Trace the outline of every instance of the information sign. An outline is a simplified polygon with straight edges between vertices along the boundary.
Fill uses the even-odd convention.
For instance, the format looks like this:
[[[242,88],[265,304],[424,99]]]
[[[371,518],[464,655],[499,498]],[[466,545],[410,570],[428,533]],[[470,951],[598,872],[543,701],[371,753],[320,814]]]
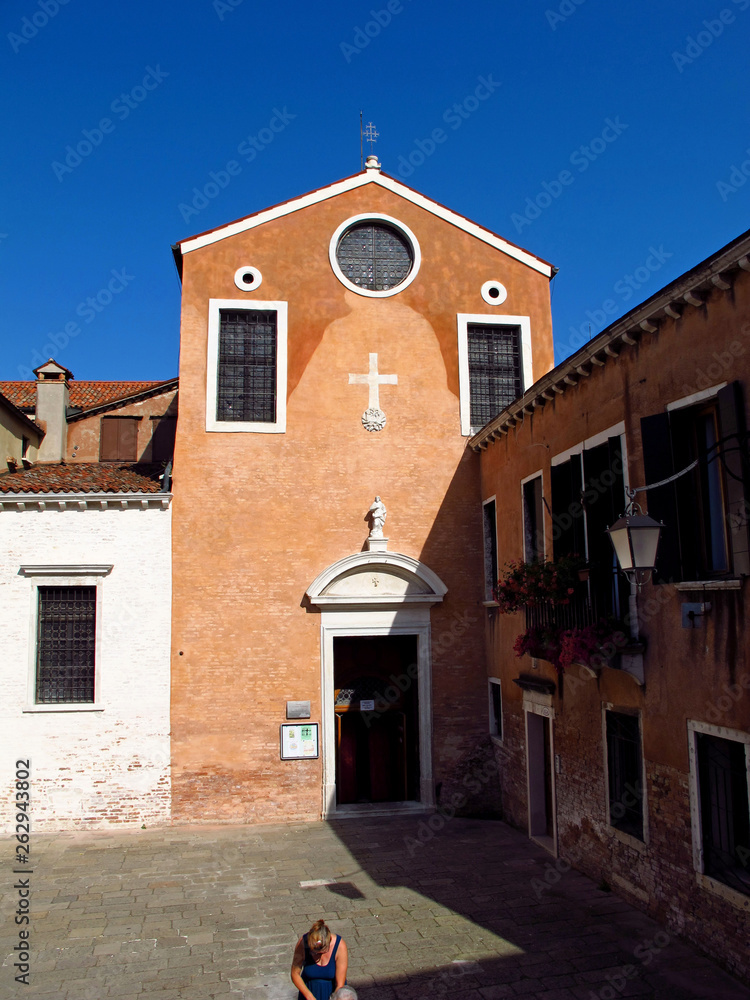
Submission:
[[[280,728],[281,734],[281,747],[280,754],[282,760],[313,758],[319,758],[319,741],[318,732],[319,728],[317,723],[306,723],[298,724],[281,724]]]

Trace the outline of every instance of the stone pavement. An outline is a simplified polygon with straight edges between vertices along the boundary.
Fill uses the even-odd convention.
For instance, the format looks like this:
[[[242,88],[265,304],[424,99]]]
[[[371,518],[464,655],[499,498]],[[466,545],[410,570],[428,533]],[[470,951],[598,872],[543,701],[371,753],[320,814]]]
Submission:
[[[419,829],[426,834],[423,817],[266,827],[199,827],[33,836],[30,986],[14,982],[17,895],[8,876],[2,906],[0,996],[52,1000],[97,1000],[101,998],[171,1000],[295,1000],[289,972],[295,939],[321,915],[347,940],[351,955],[349,979],[364,1000],[436,998],[479,1000],[524,997],[540,1000],[606,1000],[631,996],[677,1000],[750,1000],[750,992],[694,949],[680,942],[640,913],[572,870],[544,892],[540,888],[550,856],[501,822],[454,819],[422,846],[415,846]],[[301,888],[299,883],[332,879],[336,883]]]

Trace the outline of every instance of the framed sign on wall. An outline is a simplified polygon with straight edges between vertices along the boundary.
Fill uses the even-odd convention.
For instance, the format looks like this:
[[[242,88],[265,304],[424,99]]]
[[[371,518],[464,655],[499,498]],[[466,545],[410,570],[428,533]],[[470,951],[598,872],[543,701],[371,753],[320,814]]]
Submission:
[[[292,723],[280,724],[280,755],[282,760],[307,759],[319,758],[319,723]]]

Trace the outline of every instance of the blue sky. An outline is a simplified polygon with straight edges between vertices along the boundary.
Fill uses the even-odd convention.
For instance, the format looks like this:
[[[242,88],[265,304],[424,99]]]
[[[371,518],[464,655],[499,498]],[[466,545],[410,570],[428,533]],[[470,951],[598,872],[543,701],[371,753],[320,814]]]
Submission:
[[[558,361],[614,319],[750,227],[750,95],[748,91],[750,0],[685,0],[680,4],[606,4],[592,0],[531,0],[513,5],[481,0],[403,0],[260,4],[251,0],[161,0],[157,3],[95,4],[89,0],[6,0],[0,11],[0,86],[5,97],[0,176],[0,379],[22,378],[51,353],[79,378],[128,379],[169,378],[177,373],[180,289],[169,246],[175,241],[334,181],[359,170],[359,111],[378,128],[376,151],[386,172],[559,266],[551,297]],[[220,178],[205,198],[190,204],[213,176]],[[430,134],[440,127],[447,138],[430,149]],[[473,97],[483,78],[482,101]],[[232,159],[240,170],[225,174]]]

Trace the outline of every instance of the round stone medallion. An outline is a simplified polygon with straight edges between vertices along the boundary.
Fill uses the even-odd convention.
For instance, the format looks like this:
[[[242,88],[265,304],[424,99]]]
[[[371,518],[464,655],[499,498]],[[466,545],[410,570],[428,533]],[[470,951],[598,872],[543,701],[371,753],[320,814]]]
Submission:
[[[373,432],[382,430],[386,423],[386,415],[382,410],[374,408],[369,408],[362,414],[362,424],[367,431]]]

